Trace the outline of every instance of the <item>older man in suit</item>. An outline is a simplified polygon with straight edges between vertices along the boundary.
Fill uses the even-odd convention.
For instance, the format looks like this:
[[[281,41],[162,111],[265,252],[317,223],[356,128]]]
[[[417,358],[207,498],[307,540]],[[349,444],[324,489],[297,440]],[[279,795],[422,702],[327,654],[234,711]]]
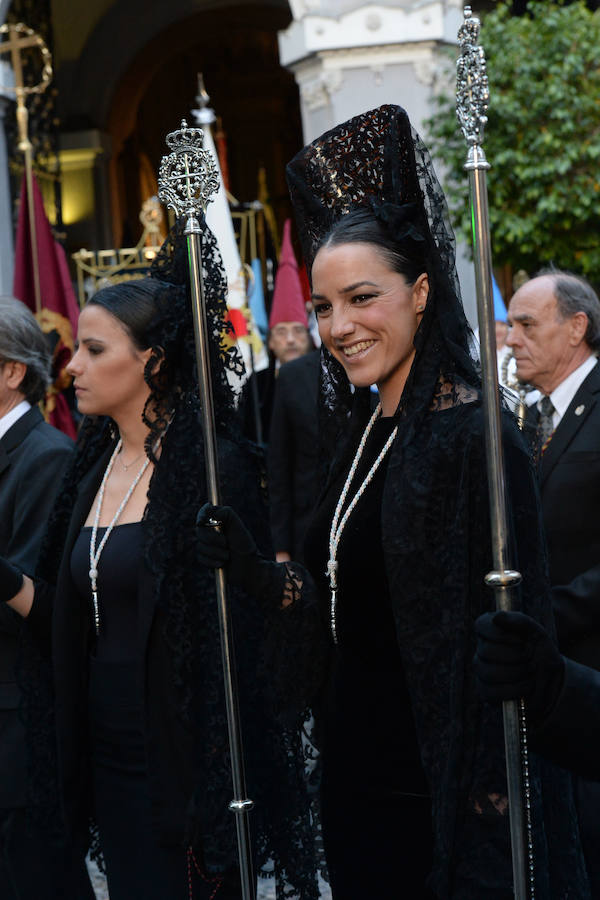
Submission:
[[[548,546],[553,605],[560,649],[568,658],[600,670],[600,370],[597,357],[600,346],[600,301],[592,288],[585,280],[567,272],[547,269],[518,289],[510,302],[508,344],[512,347],[519,379],[532,385],[542,394],[531,413],[536,429],[536,447],[544,524]],[[580,820],[588,864],[594,883],[593,895],[600,897],[600,788],[582,783],[580,787]]]
[[[33,574],[49,514],[74,445],[69,438],[45,422],[37,404],[44,397],[50,374],[50,354],[45,337],[31,312],[20,301],[7,297],[0,297],[0,554],[26,572]],[[16,675],[20,633],[24,621],[4,604],[0,604],[0,897],[4,900],[39,900],[52,897],[77,898],[94,896],[81,865],[67,874],[55,850],[40,835],[35,839],[26,822],[26,736],[19,712],[20,695]],[[77,885],[72,887],[67,883],[73,877]]]

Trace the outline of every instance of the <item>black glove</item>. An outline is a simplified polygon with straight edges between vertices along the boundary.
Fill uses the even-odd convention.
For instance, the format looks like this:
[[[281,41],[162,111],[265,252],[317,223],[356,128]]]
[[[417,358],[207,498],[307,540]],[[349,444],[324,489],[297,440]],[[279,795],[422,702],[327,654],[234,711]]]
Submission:
[[[228,506],[214,506],[207,503],[200,510],[197,516],[199,562],[210,568],[224,568],[228,578],[232,583],[254,594],[258,594],[265,589],[269,574],[269,567],[275,564],[262,557],[257,548],[254,539],[234,510]],[[219,528],[210,522],[219,522]]]
[[[474,665],[477,687],[482,698],[490,703],[523,698],[532,721],[541,721],[554,706],[563,684],[565,667],[563,659],[551,638],[539,623],[520,612],[500,611],[481,615],[475,623],[477,643]]]
[[[23,575],[20,569],[13,565],[4,558],[0,556],[0,602],[6,602],[12,599],[21,589],[23,585]]]

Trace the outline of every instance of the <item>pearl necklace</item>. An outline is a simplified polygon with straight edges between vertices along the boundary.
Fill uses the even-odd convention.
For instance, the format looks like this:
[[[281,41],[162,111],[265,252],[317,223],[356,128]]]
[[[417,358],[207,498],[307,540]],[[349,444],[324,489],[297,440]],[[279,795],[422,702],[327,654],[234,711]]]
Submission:
[[[99,489],[90,542],[89,558],[90,564],[89,575],[91,586],[94,611],[94,617],[96,636],[100,630],[100,622],[97,585],[99,559],[107,540],[150,462],[147,456],[106,530],[104,535],[97,549],[96,544],[97,533],[104,496],[105,488],[116,458],[122,446],[122,439],[120,438],[107,466]]]
[[[391,446],[397,434],[398,426],[394,427],[383,448],[371,467],[358,490],[350,502],[340,522],[342,510],[347,498],[348,492],[369,435],[376,420],[381,412],[381,403],[379,403],[366,427],[358,448],[336,507],[330,530],[329,545],[329,557],[326,573],[329,579],[331,595],[330,606],[330,623],[334,644],[338,643],[336,624],[337,585],[337,572],[338,568],[337,551],[342,532],[351,513],[372,479]]]

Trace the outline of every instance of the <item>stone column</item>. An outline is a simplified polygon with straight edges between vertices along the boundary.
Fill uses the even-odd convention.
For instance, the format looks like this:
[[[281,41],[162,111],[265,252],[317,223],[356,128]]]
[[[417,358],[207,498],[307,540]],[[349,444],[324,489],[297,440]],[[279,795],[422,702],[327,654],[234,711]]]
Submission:
[[[358,0],[289,0],[294,20],[286,31],[279,33],[280,62],[293,72],[299,87],[304,137],[307,143],[338,123],[367,110],[386,103],[399,104],[405,108],[416,130],[426,139],[422,123],[433,111],[432,101],[447,64],[440,51],[444,47],[456,45],[458,28],[462,21],[462,0],[431,0],[425,3],[414,0],[384,0],[376,5]],[[474,278],[472,265],[465,259],[464,249],[459,248],[457,263],[468,317],[476,323]],[[443,182],[443,159],[434,161]],[[454,90],[454,84],[450,83],[447,89]],[[465,191],[469,190],[465,175]]]

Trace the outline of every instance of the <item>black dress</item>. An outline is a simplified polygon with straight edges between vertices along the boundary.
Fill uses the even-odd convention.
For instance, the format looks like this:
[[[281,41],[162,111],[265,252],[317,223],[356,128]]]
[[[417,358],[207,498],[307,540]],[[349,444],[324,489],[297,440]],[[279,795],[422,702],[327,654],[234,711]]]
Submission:
[[[318,720],[322,739],[322,815],[325,849],[334,897],[348,900],[369,897],[396,899],[401,893],[415,900],[431,896],[424,886],[431,864],[432,838],[430,797],[419,754],[411,706],[397,642],[381,542],[381,506],[388,456],[383,460],[345,525],[338,549],[337,644],[332,652],[330,672]],[[329,617],[329,584],[325,575],[331,521],[350,466],[350,460],[328,490],[314,518],[306,540],[306,559]],[[344,510],[354,496],[390,434],[396,420],[385,418],[376,420],[350,487]]]
[[[156,839],[148,779],[143,722],[143,655],[138,643],[138,584],[142,553],[142,522],[115,526],[101,554],[98,581],[101,625],[94,652],[89,659],[88,713],[94,813],[99,832],[101,848],[105,863],[111,900],[132,900],[139,897],[145,900],[187,900],[192,896],[197,900],[210,897],[220,881],[204,877],[197,860],[182,847],[162,844]],[[71,558],[72,577],[84,603],[89,603],[89,545],[91,528],[84,526],[75,544]],[[106,530],[102,527],[97,534],[97,546]],[[215,896],[220,899],[225,893],[219,889]]]

